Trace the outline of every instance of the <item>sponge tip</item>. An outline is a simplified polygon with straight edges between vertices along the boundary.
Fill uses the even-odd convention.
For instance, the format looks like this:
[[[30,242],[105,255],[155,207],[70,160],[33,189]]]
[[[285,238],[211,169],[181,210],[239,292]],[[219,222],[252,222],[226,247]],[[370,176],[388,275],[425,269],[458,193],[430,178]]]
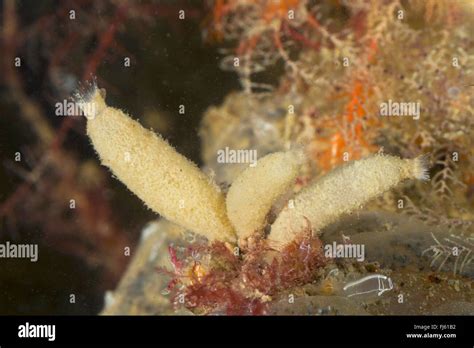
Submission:
[[[105,98],[105,89],[99,89],[97,85],[95,80],[92,80],[79,88],[79,89],[74,95],[74,101],[77,103],[85,117],[90,120],[95,118],[106,107]]]
[[[430,165],[429,156],[426,154],[418,157],[413,160],[413,176],[418,179],[421,180],[426,181],[430,179],[429,172]]]

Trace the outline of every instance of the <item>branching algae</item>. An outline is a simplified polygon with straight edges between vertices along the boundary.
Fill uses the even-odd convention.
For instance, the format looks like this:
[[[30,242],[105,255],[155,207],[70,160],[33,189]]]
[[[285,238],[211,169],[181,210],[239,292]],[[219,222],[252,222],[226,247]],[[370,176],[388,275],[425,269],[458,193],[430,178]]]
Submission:
[[[267,237],[264,230],[269,212],[278,198],[292,188],[305,157],[303,149],[273,153],[259,159],[256,166],[247,168],[233,182],[226,197],[212,180],[159,136],[143,127],[120,110],[106,105],[103,92],[94,86],[90,92],[77,97],[87,118],[87,132],[103,164],[150,208],[168,220],[208,239],[212,244],[205,244],[183,252],[182,259],[178,258],[175,249],[170,249],[175,277],[170,284],[170,290],[176,290],[175,300],[197,313],[259,314],[265,312],[265,303],[270,302],[275,294],[295,286],[310,282],[318,275],[318,271],[326,262],[318,235],[322,228],[407,179],[428,179],[427,166],[423,158],[406,159],[385,155],[376,155],[349,163],[332,171],[310,184],[295,196],[278,215]]]

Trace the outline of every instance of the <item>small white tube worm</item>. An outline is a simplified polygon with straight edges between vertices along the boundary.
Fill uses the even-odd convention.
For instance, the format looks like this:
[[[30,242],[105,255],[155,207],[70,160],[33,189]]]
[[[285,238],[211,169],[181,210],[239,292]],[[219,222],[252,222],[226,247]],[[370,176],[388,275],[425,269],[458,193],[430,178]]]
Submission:
[[[226,200],[227,212],[229,218],[234,227],[238,237],[241,241],[264,227],[266,216],[278,197],[287,191],[292,185],[298,174],[300,166],[304,159],[303,151],[295,150],[296,151],[279,152],[270,154],[258,160],[257,164],[253,167],[246,168],[233,182],[228,192]]]
[[[143,127],[120,110],[107,106],[102,95],[98,89],[94,88],[89,95],[78,96],[78,101],[87,119],[87,133],[103,164],[150,208],[167,219],[187,229],[207,237],[211,241],[215,239],[234,243],[236,239],[235,234],[226,214],[225,199],[222,193],[200,169],[190,161],[179,153],[163,139],[153,132]]]
[[[280,249],[290,242],[306,228],[310,228],[318,234],[322,228],[339,219],[341,215],[349,213],[359,208],[370,200],[392,188],[405,179],[418,179],[425,180],[429,179],[426,161],[423,156],[413,159],[401,159],[395,156],[383,155],[376,155],[349,163],[338,168],[311,184],[296,195],[291,206],[287,205],[281,212],[272,226],[268,239],[273,247]]]

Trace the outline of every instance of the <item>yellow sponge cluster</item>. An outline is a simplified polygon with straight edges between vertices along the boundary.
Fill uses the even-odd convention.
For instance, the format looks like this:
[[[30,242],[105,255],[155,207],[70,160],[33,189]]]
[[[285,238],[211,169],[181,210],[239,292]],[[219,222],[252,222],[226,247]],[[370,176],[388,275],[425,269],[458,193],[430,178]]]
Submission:
[[[305,157],[302,150],[273,153],[258,160],[257,165],[246,169],[236,178],[225,198],[218,187],[195,165],[179,153],[164,140],[153,132],[144,128],[120,110],[106,105],[103,92],[95,87],[89,96],[79,96],[79,102],[87,119],[87,132],[103,164],[111,169],[112,173],[153,210],[169,220],[212,241],[217,240],[241,243],[264,228],[267,215],[278,198],[292,187]],[[421,157],[411,160],[385,155],[375,155],[340,167],[305,188],[282,210],[273,224],[268,238],[273,248],[280,249],[293,240],[303,231],[309,228],[317,232],[340,217],[357,209],[370,200],[390,189],[405,179],[428,179],[425,160]]]

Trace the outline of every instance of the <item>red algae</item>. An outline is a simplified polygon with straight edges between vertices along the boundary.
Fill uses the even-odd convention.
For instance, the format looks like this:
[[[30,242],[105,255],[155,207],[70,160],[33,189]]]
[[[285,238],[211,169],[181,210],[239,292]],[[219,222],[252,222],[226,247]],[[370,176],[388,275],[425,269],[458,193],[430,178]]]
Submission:
[[[201,244],[193,244],[184,251],[181,258],[177,259],[177,253],[173,248],[169,248],[172,263],[180,267],[174,267],[174,272],[166,272],[173,275],[168,287],[172,293],[171,299],[176,306],[182,305],[197,314],[256,315],[262,315],[267,313],[268,306],[274,297],[285,290],[312,282],[318,278],[318,270],[326,264],[321,241],[316,237],[312,237],[307,233],[291,243],[278,252],[269,247],[267,242],[263,240],[257,240],[243,255],[229,248],[227,244],[217,241],[209,245]]]

